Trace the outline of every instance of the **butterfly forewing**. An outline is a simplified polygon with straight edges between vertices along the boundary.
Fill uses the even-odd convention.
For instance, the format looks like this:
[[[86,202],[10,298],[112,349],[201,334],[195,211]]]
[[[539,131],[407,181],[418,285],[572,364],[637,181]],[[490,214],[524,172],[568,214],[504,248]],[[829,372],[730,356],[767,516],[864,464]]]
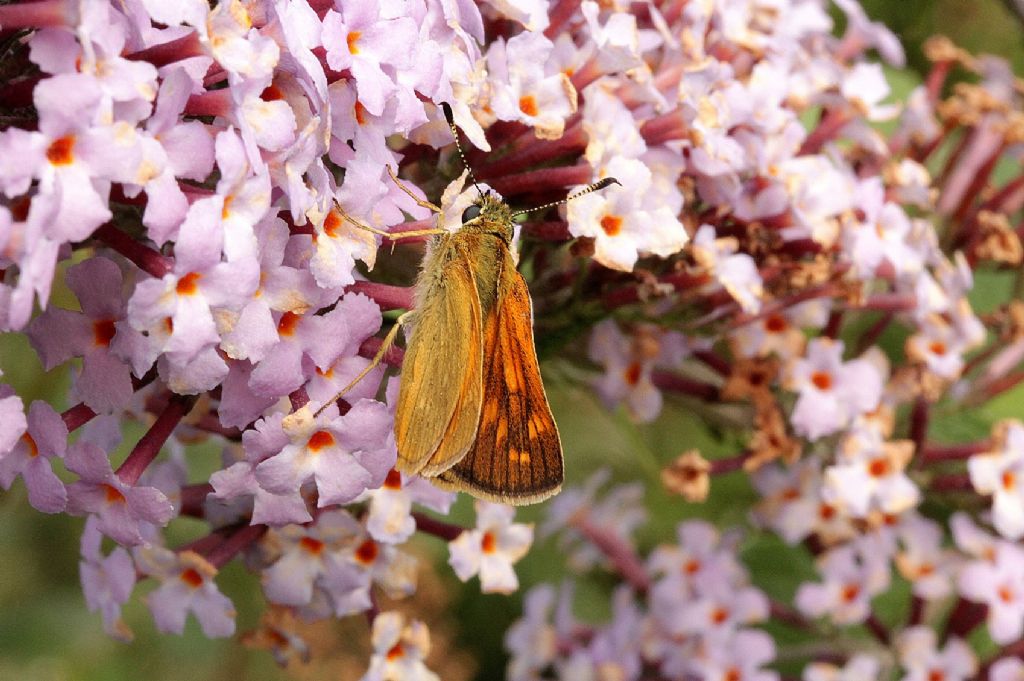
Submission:
[[[533,341],[531,305],[527,284],[516,269],[507,250],[503,249],[496,307],[484,322],[484,347],[489,349],[483,360],[483,389],[486,397],[481,407],[475,442],[465,456],[436,479],[440,486],[467,491],[476,496],[508,504],[536,503],[557,493],[563,481],[563,462],[559,436],[543,387]]]
[[[424,267],[424,276],[430,278],[418,283],[425,288],[403,362],[403,371],[395,417],[395,430],[398,453],[398,469],[408,474],[422,473],[430,476],[447,469],[464,456],[476,433],[483,392],[482,372],[481,311],[472,262],[464,241],[455,236],[443,237],[430,256],[433,262]],[[439,355],[448,361],[436,361]]]

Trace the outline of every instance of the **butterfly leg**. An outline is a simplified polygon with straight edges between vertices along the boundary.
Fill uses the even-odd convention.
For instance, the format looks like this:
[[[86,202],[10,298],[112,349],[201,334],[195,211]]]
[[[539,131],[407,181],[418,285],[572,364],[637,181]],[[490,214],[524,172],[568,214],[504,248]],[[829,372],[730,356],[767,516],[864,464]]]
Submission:
[[[314,417],[319,415],[326,407],[335,402],[346,394],[382,362],[385,355],[394,343],[398,333],[403,324],[409,322],[415,314],[415,310],[410,310],[399,316],[385,337],[380,347],[369,364],[343,388],[314,413]]]
[[[420,198],[406,185],[399,179],[391,165],[387,165],[387,169],[390,176],[397,186],[409,196],[420,206],[428,209],[435,213],[442,213],[441,209],[433,203]]]

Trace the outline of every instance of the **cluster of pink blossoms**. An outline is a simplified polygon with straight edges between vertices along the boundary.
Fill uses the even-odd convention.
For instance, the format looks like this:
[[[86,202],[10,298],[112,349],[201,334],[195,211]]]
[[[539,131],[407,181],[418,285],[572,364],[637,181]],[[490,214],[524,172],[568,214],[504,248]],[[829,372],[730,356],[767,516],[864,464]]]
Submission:
[[[1004,420],[975,441],[944,442],[929,431],[936,422],[1004,394],[1024,379],[1024,304],[1000,298],[979,315],[970,301],[976,272],[996,280],[1020,262],[1022,87],[999,59],[971,57],[938,40],[928,47],[934,71],[903,103],[892,103],[883,68],[870,54],[902,67],[901,45],[852,0],[836,0],[846,31],[836,36],[827,0],[470,1],[188,0],[43,0],[0,6],[6,49],[0,85],[0,330],[26,333],[47,370],[71,362],[75,376],[63,413],[0,384],[0,487],[23,484],[38,511],[86,516],[80,569],[86,601],[113,637],[132,638],[120,614],[139,578],[159,584],[146,598],[158,630],[180,634],[190,612],[208,637],[234,635],[234,606],[217,588],[217,570],[241,553],[259,574],[267,602],[307,620],[366,614],[375,650],[364,679],[429,679],[427,627],[377,602],[412,596],[421,567],[407,541],[418,532],[446,540],[454,575],[503,594],[519,587],[513,567],[533,542],[533,527],[515,522],[512,509],[478,502],[475,529],[444,522],[455,496],[397,472],[392,417],[397,381],[378,366],[339,402],[328,400],[370,364],[387,313],[413,304],[411,280],[393,249],[344,215],[397,235],[433,224],[416,197],[445,197],[445,225],[476,193],[447,183],[463,172],[439,104],[450,103],[479,180],[519,205],[542,205],[605,176],[621,183],[526,219],[521,255],[535,298],[537,341],[543,354],[583,355],[569,340],[589,331],[589,371],[601,399],[643,423],[658,419],[668,394],[731,418],[748,445],[733,457],[664,453],[665,485],[693,503],[708,496],[711,476],[745,470],[759,496],[747,533],[768,534],[815,558],[818,576],[790,594],[772,594],[741,561],[743,533],[693,521],[679,525],[677,541],[637,550],[632,536],[645,520],[641,489],[633,484],[599,497],[600,477],[553,500],[544,534],[559,533],[575,569],[617,574],[607,625],[576,620],[570,583],[530,591],[523,619],[508,632],[511,678],[766,680],[779,678],[778,658],[799,661],[806,681],[874,679],[899,667],[906,679],[1020,679],[1024,617],[1024,423]],[[911,604],[904,622],[881,622],[872,603],[899,580],[910,584]],[[162,529],[180,516],[204,520],[210,533],[184,546],[167,546]],[[223,445],[218,471],[202,478],[183,451],[199,440]],[[783,655],[767,624],[793,627],[804,652]],[[79,309],[49,304],[54,278],[63,278]],[[978,83],[943,89],[954,65],[976,72]],[[272,639],[281,660],[303,645],[291,630]],[[306,404],[326,407],[310,422],[286,418]],[[984,622],[991,651],[964,641]],[[143,437],[127,442],[125,423],[145,424]],[[394,167],[411,191],[390,180]]]

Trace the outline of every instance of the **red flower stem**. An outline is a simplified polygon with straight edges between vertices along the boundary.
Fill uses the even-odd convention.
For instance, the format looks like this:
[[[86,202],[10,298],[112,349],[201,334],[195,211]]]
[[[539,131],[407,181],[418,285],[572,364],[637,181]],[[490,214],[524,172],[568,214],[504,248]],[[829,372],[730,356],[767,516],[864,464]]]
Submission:
[[[549,25],[544,31],[544,35],[552,40],[561,32],[564,26],[576,13],[581,4],[582,0],[557,0],[549,9]]]
[[[962,492],[973,490],[969,475],[966,473],[956,473],[935,477],[931,482],[929,486],[930,490],[938,492]]]
[[[672,140],[686,139],[690,131],[688,125],[679,109],[675,109],[645,121],[640,127],[640,134],[648,145],[657,145]]]
[[[187,415],[196,402],[197,396],[187,396],[173,395],[169,400],[164,410],[150,428],[140,439],[116,472],[117,476],[127,485],[135,485],[142,474],[159,453],[161,448],[183,417]]]
[[[211,484],[207,483],[200,483],[198,484],[186,485],[181,488],[180,493],[181,504],[179,513],[181,515],[196,518],[201,518],[205,517],[205,512],[204,507],[207,496],[213,492],[213,488]]]
[[[887,293],[885,294],[875,294],[866,299],[861,305],[853,306],[849,306],[849,309],[864,310],[873,310],[897,312],[903,312],[915,309],[917,302],[912,294],[903,294]]]
[[[136,61],[145,61],[159,68],[168,64],[192,57],[201,56],[205,53],[196,31],[192,31],[182,37],[126,55],[126,59]]]
[[[997,163],[1002,157],[1007,145],[1002,141],[984,162],[974,175],[954,213],[954,222],[960,224],[972,224],[974,221],[964,221],[973,203],[987,183]],[[959,234],[957,238],[966,238],[965,234]]]
[[[922,397],[918,397],[914,403],[910,417],[909,436],[914,445],[914,454],[918,461],[918,465],[923,464],[923,459],[919,457],[922,453],[929,425],[930,417],[930,411],[928,401]]]
[[[940,172],[933,181],[933,186],[938,187],[945,187],[947,181],[970,145],[975,133],[975,129],[971,128],[969,129],[961,130],[961,136],[947,158],[945,163]]]
[[[920,624],[923,618],[925,602],[921,597],[914,595],[911,599],[906,627],[913,626]]]
[[[361,293],[369,297],[380,306],[382,310],[403,309],[414,309],[413,295],[414,291],[412,287],[403,287],[367,281],[358,281],[346,288],[346,293],[353,292]]]
[[[571,82],[574,88],[579,92],[603,75],[608,72],[606,68],[601,66],[595,56],[591,56],[571,77]]]
[[[81,403],[70,408],[61,414],[62,419],[68,431],[72,432],[88,422],[96,416],[96,412],[83,403]]]
[[[732,456],[720,459],[710,461],[709,475],[714,475],[730,473],[742,469],[745,463],[751,456],[751,452],[743,452]]]
[[[189,551],[205,556],[225,541],[225,528],[221,528],[174,549],[176,553],[181,553]]]
[[[969,374],[980,365],[993,357],[998,352],[1005,348],[1003,344],[993,343],[983,350],[979,352],[966,363],[961,373],[964,377]]]
[[[141,243],[115,227],[110,223],[105,223],[96,230],[93,235],[106,245],[129,260],[142,270],[158,280],[173,270],[173,260],[164,256],[157,251]]]
[[[726,360],[713,350],[695,350],[693,356],[721,376],[729,376],[732,372],[731,364]]]
[[[956,128],[953,123],[946,123],[939,135],[922,147],[918,149],[913,149],[910,157],[914,160],[923,164],[931,157],[934,152],[942,146]]]
[[[841,293],[840,288],[835,284],[830,282],[805,289],[787,298],[770,305],[765,305],[761,312],[755,315],[739,315],[728,325],[732,329],[748,324],[766,319],[800,303],[817,298],[830,298]],[[841,273],[840,268],[836,267],[836,275]]]
[[[213,549],[205,557],[209,562],[219,569],[228,563],[236,554],[257,542],[267,531],[267,525],[245,525],[232,533],[220,544]]]
[[[640,288],[635,284],[628,287],[614,290],[603,296],[602,303],[607,309],[612,310],[623,306],[640,302]],[[687,290],[701,286],[710,281],[710,277],[706,274],[695,274],[680,272],[658,278],[658,282],[671,285],[677,291]]]
[[[953,445],[925,445],[921,451],[921,458],[926,463],[936,463],[954,461],[962,461],[980,453],[990,451],[993,445],[990,441],[985,440],[977,442]]]
[[[36,85],[43,79],[38,76],[33,76],[13,82],[5,83],[0,90],[0,103],[8,108],[15,109],[24,108],[33,106],[33,92]],[[6,6],[0,6],[0,10],[10,5]]]
[[[289,396],[289,401],[293,411],[299,410],[309,402],[309,398],[304,386],[293,391]]]
[[[986,401],[993,399],[994,397],[1013,388],[1024,381],[1024,371],[1017,371],[1005,375],[992,381],[985,389]]]
[[[605,555],[611,563],[614,570],[639,593],[644,593],[650,588],[650,580],[642,561],[631,545],[625,540],[604,527],[593,524],[582,510],[570,520],[569,524],[579,530],[581,534]]]
[[[821,331],[823,336],[834,339],[838,336],[842,325],[843,311],[842,309],[837,309],[830,312],[825,328]]]
[[[929,101],[934,105],[938,102],[941,95],[942,88],[953,66],[953,62],[950,60],[941,61],[935,62],[927,76],[925,83]]]
[[[858,341],[856,348],[856,354],[861,354],[874,344],[889,326],[895,317],[895,312],[890,310],[884,312],[880,318],[870,327],[864,332]]]
[[[573,238],[568,229],[568,224],[564,221],[542,221],[540,222],[528,222],[523,224],[522,234],[538,240],[561,242],[567,241]]]
[[[944,634],[944,639],[952,635],[964,638],[984,620],[987,614],[988,607],[980,603],[976,603],[960,598],[949,616]]]
[[[654,370],[651,376],[652,383],[660,389],[678,394],[694,397],[706,401],[715,401],[719,395],[719,390],[716,386],[695,380],[670,372],[662,370]]]
[[[981,205],[980,210],[987,210],[996,212],[1011,213],[1015,212],[1020,209],[1024,201],[1024,174],[1008,182],[1002,187],[989,199]]]
[[[878,619],[876,614],[872,612],[865,621],[865,625],[878,641],[884,645],[888,646],[891,639],[891,635],[887,627]]]
[[[418,511],[411,512],[411,514],[416,523],[417,530],[442,539],[447,542],[453,541],[465,531],[463,527],[439,520]]]
[[[834,108],[826,112],[819,122],[815,129],[808,134],[800,148],[797,155],[817,154],[826,143],[835,139],[843,127],[851,120],[851,116],[845,112]]]
[[[211,433],[219,435],[229,440],[236,441],[241,441],[242,431],[234,427],[227,427],[222,425],[218,417],[212,413],[207,413],[200,417],[198,421],[193,424],[195,428]]]
[[[557,187],[566,187],[588,184],[593,176],[593,171],[587,163],[574,166],[566,166],[538,169],[493,179],[488,183],[499,193],[506,197],[551,189]]]
[[[379,350],[384,340],[375,336],[366,339],[360,346],[359,351],[359,355],[367,359],[373,359]],[[392,345],[385,353],[381,361],[389,366],[400,367],[404,357],[404,350],[398,346]]]
[[[536,138],[531,131],[527,131],[528,138],[522,142],[520,147],[498,159],[482,165],[475,172],[480,179],[495,178],[522,171],[522,170],[564,156],[577,155],[587,146],[587,136],[580,123],[568,128],[558,140],[541,140]]]
[[[772,599],[770,602],[770,619],[790,626],[794,628],[805,630],[814,630],[813,625],[801,613],[785,603]]]
[[[24,2],[0,6],[0,33],[5,35],[20,29],[25,29],[49,27],[71,27],[76,23],[77,5],[72,9],[66,0],[42,0],[37,2]]]
[[[183,114],[197,116],[227,116],[232,110],[233,105],[230,87],[190,96],[184,108]]]

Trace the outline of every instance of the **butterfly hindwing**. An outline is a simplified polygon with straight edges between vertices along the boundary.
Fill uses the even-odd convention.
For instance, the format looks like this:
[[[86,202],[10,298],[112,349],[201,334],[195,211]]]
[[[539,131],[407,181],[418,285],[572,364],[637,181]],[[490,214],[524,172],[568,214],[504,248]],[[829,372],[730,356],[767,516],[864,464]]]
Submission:
[[[560,489],[563,478],[563,460],[558,432],[543,388],[533,340],[531,302],[526,282],[517,271],[507,250],[503,250],[495,308],[484,322],[484,346],[489,349],[483,360],[483,390],[485,397],[481,405],[475,441],[465,457],[434,480],[443,487],[467,491],[476,496],[508,504],[534,503],[554,495]]]

